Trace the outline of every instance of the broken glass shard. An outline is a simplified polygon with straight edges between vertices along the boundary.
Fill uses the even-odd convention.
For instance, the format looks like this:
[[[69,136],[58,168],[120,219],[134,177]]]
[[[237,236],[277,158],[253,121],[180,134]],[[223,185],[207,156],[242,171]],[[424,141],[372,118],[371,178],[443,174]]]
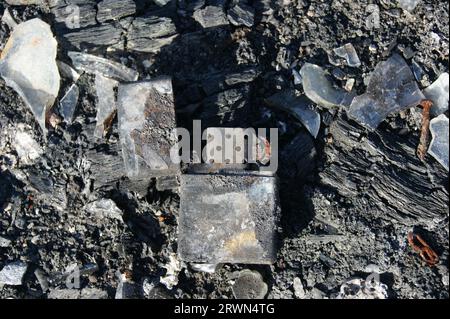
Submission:
[[[11,87],[20,95],[31,110],[45,134],[46,130],[45,126],[47,113],[52,107],[58,94],[60,86],[60,77],[55,58],[57,53],[57,43],[53,36],[50,26],[41,20],[36,18],[20,24],[14,29],[1,55],[0,62],[0,73],[7,85]]]
[[[276,246],[275,237],[279,215],[277,181],[276,177],[271,177],[252,175],[207,175],[186,174],[181,176],[180,206],[178,248],[178,252],[181,259],[188,262],[213,264],[226,263],[271,264],[276,260]]]
[[[164,6],[170,2],[172,0],[153,0],[153,2],[154,2],[159,6],[161,7]]]
[[[289,91],[285,91],[276,94],[267,99],[266,101],[270,106],[278,108],[288,112],[301,122],[310,133],[314,137],[316,138],[319,132],[321,122],[321,118],[319,113],[315,110],[311,102],[307,98],[303,97],[296,97],[294,93]]]
[[[64,119],[67,123],[71,124],[72,123],[78,102],[79,94],[79,89],[77,85],[73,84],[69,89],[63,98],[61,99],[60,104],[60,111],[59,109],[60,114]]]
[[[8,264],[0,271],[0,286],[5,285],[15,286],[19,286],[22,285],[22,280],[27,270],[28,266],[26,263],[20,261],[16,261]]]
[[[6,8],[1,19],[1,22],[5,23],[10,29],[13,29],[18,25],[14,18],[12,16],[8,8]]]
[[[412,63],[411,68],[415,78],[419,83],[422,79],[423,73],[424,73],[422,68],[421,67],[417,62],[413,60]]]
[[[397,54],[395,54],[385,62],[380,62],[376,67],[371,76],[366,93],[355,98],[352,103],[348,112],[348,116],[363,126],[371,130],[375,130],[378,126],[389,114],[396,113],[414,106],[418,105],[425,97],[420,90],[409,67],[403,58]]]
[[[366,13],[370,13],[366,20],[366,28],[369,30],[375,29],[379,29],[380,27],[380,10],[378,5],[374,4],[369,4],[366,8]]]
[[[300,74],[297,70],[293,69],[292,70],[292,74],[294,78],[294,83],[295,85],[299,85],[302,84],[302,78]]]
[[[182,268],[182,266],[176,255],[177,254],[170,254],[169,256],[169,260],[168,264],[161,266],[166,269],[166,271],[165,275],[160,277],[160,282],[164,285],[169,289],[171,289],[178,284],[178,276]]]
[[[449,104],[449,74],[445,72],[446,73],[442,73],[436,81],[424,90],[424,94],[428,100],[429,99],[433,101],[433,106],[430,111],[433,116],[437,116],[447,111]]]
[[[0,248],[6,248],[10,246],[12,242],[10,239],[0,236]]]
[[[26,164],[26,165],[31,164],[38,158],[42,155],[42,150],[38,143],[33,139],[31,135],[20,130],[15,134],[15,142],[14,144],[21,163]]]
[[[190,265],[191,269],[198,272],[213,273],[214,273],[223,265],[219,264],[199,264],[193,263],[191,264]]]
[[[295,277],[293,281],[294,295],[299,299],[306,299],[307,297],[306,293],[300,278],[299,277]]]
[[[335,49],[333,51],[337,56],[346,60],[348,66],[353,67],[357,67],[361,66],[361,62],[357,53],[354,47],[351,43],[350,43],[345,44],[345,45]]]
[[[74,83],[77,82],[80,76],[81,75],[72,68],[72,67],[65,63],[61,61],[57,61],[57,64],[61,75],[66,78],[72,80]]]
[[[340,292],[337,294],[336,299],[388,299],[388,287],[375,278],[372,273],[366,280],[359,278],[354,278],[349,280],[342,284],[340,288]],[[372,280],[368,279],[372,276]]]
[[[104,76],[113,78],[118,80],[131,82],[137,80],[139,76],[138,72],[127,67],[121,64],[107,59],[84,53],[71,51],[67,53],[71,59],[74,66],[77,70],[86,72],[92,74],[98,72],[104,75]]]
[[[401,8],[410,12],[414,11],[415,8],[420,4],[421,0],[397,0],[399,5]]]
[[[449,119],[443,114],[430,121],[430,129],[432,136],[432,140],[429,147],[428,152],[433,157],[449,172]]]
[[[111,199],[101,199],[94,202],[90,203],[85,207],[86,211],[96,218],[100,220],[107,218],[114,219],[122,222],[123,221],[122,217],[123,213]]]
[[[175,175],[179,172],[179,165],[172,162],[170,151],[178,140],[173,131],[176,127],[174,102],[171,79],[167,77],[162,77],[155,80],[119,85],[118,94],[118,110],[119,132],[126,175],[131,179]]]
[[[105,77],[99,73],[96,73],[95,78],[95,85],[98,101],[97,105],[96,126],[94,133],[94,137],[98,139],[103,138],[108,131],[111,125],[111,123],[117,111],[115,95],[115,89],[118,85],[118,82],[112,79]]]
[[[310,100],[319,105],[327,108],[331,108],[337,106],[342,106],[346,107],[350,105],[354,95],[345,91],[342,89],[334,87],[328,78],[326,72],[320,67],[314,64],[306,63],[299,72],[302,77],[304,90],[306,95]]]
[[[347,79],[344,89],[349,92],[351,92],[353,89],[354,85],[356,81],[354,78],[349,78],[351,79]]]
[[[226,16],[222,8],[218,6],[208,6],[203,9],[195,11],[192,17],[204,28],[218,27],[219,26],[228,25],[228,21]]]

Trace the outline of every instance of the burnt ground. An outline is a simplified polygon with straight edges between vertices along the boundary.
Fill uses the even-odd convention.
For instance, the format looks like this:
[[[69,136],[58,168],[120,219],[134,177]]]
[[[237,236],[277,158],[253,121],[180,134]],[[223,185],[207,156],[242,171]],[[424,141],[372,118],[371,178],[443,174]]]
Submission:
[[[201,119],[206,126],[275,127],[280,128],[280,194],[282,214],[278,260],[273,266],[225,265],[214,274],[195,272],[186,264],[179,273],[177,285],[170,290],[158,282],[165,275],[169,257],[177,251],[177,218],[180,198],[176,192],[159,192],[152,183],[146,196],[140,197],[128,189],[126,183],[118,182],[104,187],[95,180],[90,161],[92,150],[114,149],[118,139],[117,122],[106,145],[94,145],[91,136],[95,125],[96,99],[92,76],[84,74],[79,81],[81,91],[76,120],[70,126],[63,123],[50,131],[46,141],[31,113],[15,92],[0,81],[0,236],[11,240],[11,244],[0,248],[0,269],[9,262],[21,260],[29,265],[21,287],[4,286],[0,291],[0,298],[45,298],[55,289],[64,288],[64,272],[71,264],[81,265],[81,288],[98,288],[114,299],[119,282],[116,272],[126,274],[135,289],[132,295],[140,298],[159,297],[190,298],[233,298],[231,278],[236,271],[249,268],[259,271],[269,287],[267,298],[295,298],[293,283],[299,277],[307,298],[335,298],[343,282],[354,277],[365,278],[375,270],[380,273],[380,281],[387,285],[388,298],[448,298],[448,173],[431,157],[420,163],[414,151],[419,139],[419,128],[413,111],[392,115],[372,134],[347,119],[343,110],[334,113],[318,108],[325,120],[315,141],[296,120],[287,114],[267,107],[264,100],[280,90],[295,89],[298,95],[303,94],[301,85],[295,86],[290,66],[296,59],[299,66],[306,62],[314,63],[332,72],[335,67],[328,62],[327,51],[349,42],[355,46],[362,63],[358,68],[341,67],[347,75],[356,79],[355,89],[359,94],[365,91],[364,77],[381,61],[395,53],[405,54],[404,48],[411,48],[415,54],[406,61],[411,65],[413,60],[423,68],[422,88],[429,85],[443,72],[448,72],[448,4],[443,1],[423,1],[412,14],[397,8],[393,0],[369,1],[379,5],[381,21],[380,29],[367,29],[367,1],[274,1],[264,8],[263,1],[249,1],[256,8],[255,25],[250,28],[227,26],[204,29],[191,18],[178,13],[176,8],[162,13],[172,16],[180,37],[154,55],[92,48],[88,50],[126,64],[139,71],[141,79],[162,75],[172,75],[179,125],[188,127],[191,119]],[[37,16],[51,25],[60,44],[58,58],[69,63],[67,52],[70,48],[49,11],[35,6],[9,8],[20,22]],[[19,162],[13,136],[20,127],[33,136],[45,152],[31,166]],[[408,245],[407,234],[412,230],[421,234],[440,257],[439,265],[429,268]],[[93,218],[84,208],[88,203],[101,198],[111,198],[123,212],[123,221],[111,218]],[[226,90],[220,87],[221,75],[240,71],[248,67],[257,68],[259,75],[250,82],[237,84],[227,96],[215,95]],[[35,274],[38,268],[49,281],[49,291],[44,292]],[[6,44],[10,30],[3,24],[0,30],[0,50]],[[136,16],[159,10],[152,5],[140,5]],[[372,156],[368,149],[379,149],[382,155]],[[71,82],[63,82],[60,96]],[[157,285],[149,295],[149,282]],[[7,5],[2,1],[0,7],[0,15]],[[342,86],[346,81],[334,80]]]

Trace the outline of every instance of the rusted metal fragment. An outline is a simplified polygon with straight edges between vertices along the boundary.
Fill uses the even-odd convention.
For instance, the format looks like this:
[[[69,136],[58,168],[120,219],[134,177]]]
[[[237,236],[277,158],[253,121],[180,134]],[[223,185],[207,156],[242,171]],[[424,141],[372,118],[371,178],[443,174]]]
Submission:
[[[276,257],[276,232],[279,215],[277,181],[275,177],[269,177],[253,175],[181,175],[181,198],[180,207],[178,251],[181,259],[188,262],[216,264],[223,263],[273,264]]]

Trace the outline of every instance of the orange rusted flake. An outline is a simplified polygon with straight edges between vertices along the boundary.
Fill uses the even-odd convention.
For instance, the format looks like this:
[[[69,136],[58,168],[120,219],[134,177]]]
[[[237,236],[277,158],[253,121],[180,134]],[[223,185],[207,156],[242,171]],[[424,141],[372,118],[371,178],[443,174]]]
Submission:
[[[157,218],[160,223],[163,223],[166,219],[166,218],[162,216],[158,216]]]
[[[434,103],[430,100],[423,100],[420,104],[423,110],[422,113],[422,122],[420,140],[417,150],[417,154],[419,158],[423,161],[425,158],[428,149],[429,139],[430,114],[430,111]]]
[[[421,257],[429,266],[433,266],[437,264],[439,262],[439,258],[437,254],[433,251],[429,245],[422,239],[420,235],[415,234],[411,231],[408,235],[408,242],[411,247],[417,252],[419,253]]]

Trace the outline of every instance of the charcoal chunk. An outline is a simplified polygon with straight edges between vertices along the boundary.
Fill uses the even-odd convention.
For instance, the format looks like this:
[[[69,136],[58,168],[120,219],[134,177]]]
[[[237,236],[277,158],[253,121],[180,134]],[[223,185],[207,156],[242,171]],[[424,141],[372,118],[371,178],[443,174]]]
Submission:
[[[170,44],[176,37],[176,27],[170,18],[162,17],[142,17],[134,19],[127,33],[127,49],[133,51],[154,53],[158,52],[162,47]]]
[[[46,205],[52,206],[53,207],[60,211],[66,210],[67,205],[66,182],[63,180],[56,180],[52,177],[48,171],[44,170],[40,170],[39,168],[32,166],[27,171],[28,179],[30,188],[36,193],[35,197],[44,201]]]
[[[108,186],[113,186],[124,176],[123,161],[120,151],[120,146],[117,144],[101,144],[87,151],[86,156],[90,164],[90,169],[91,175],[94,180],[94,188],[97,189]]]
[[[280,177],[294,178],[298,180],[304,180],[315,171],[317,152],[315,147],[313,138],[305,132],[300,132],[297,136],[295,136],[291,142],[282,149],[281,153],[280,172],[279,171]]]
[[[182,10],[189,12],[193,12],[197,10],[202,8],[205,4],[206,1],[204,0],[179,0],[178,3],[179,8]]]
[[[102,23],[110,20],[114,20],[122,18],[128,16],[133,15],[136,11],[136,3],[132,0],[104,0],[97,4],[98,9],[97,14],[97,20]]]
[[[319,173],[321,183],[334,190],[340,195],[352,202],[356,210],[368,210],[375,216],[390,223],[394,220],[403,225],[432,224],[448,215],[448,191],[444,185],[448,184],[448,175],[438,164],[432,171],[427,169],[416,155],[417,143],[417,136],[412,135],[406,138],[391,130],[377,130],[369,132],[366,138],[360,139],[365,130],[350,121],[343,114],[338,116],[330,126],[330,133],[333,138],[333,143],[326,145],[326,161]],[[424,205],[422,196],[429,198]]]
[[[87,49],[100,46],[120,46],[121,44],[123,30],[111,24],[102,24],[102,25],[90,27],[71,32],[65,33],[63,36],[71,45],[78,49],[88,48]]]
[[[75,1],[69,2],[69,1],[61,3],[51,9],[51,13],[55,16],[55,21],[60,24],[56,26],[60,26],[64,29],[78,29],[87,27],[92,26],[97,24],[96,15],[96,2],[92,0],[88,0],[84,1]]]
[[[236,26],[240,26],[243,25],[248,27],[252,27],[254,23],[254,18],[255,12],[253,8],[244,4],[237,4],[230,9],[227,16],[229,20],[232,24]]]
[[[203,100],[203,110],[200,116],[201,119],[207,121],[212,126],[237,126],[246,127],[250,121],[251,116],[249,113],[249,106],[247,100],[251,89],[246,85],[245,85],[214,94]]]
[[[208,6],[203,9],[198,10],[194,12],[193,16],[196,21],[204,28],[209,28],[221,26],[228,25],[228,21],[223,8],[216,6]]]

